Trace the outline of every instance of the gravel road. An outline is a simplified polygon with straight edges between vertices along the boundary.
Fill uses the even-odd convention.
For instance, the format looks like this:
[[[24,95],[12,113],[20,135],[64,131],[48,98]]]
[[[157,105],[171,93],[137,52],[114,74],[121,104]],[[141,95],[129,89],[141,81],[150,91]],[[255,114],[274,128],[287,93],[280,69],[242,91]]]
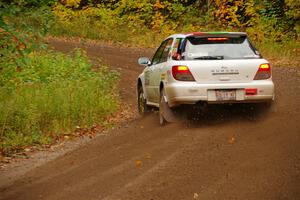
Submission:
[[[24,200],[31,199],[68,199],[141,200],[174,200],[249,199],[253,200],[268,199],[300,199],[300,72],[293,68],[286,68],[274,67],[273,71],[274,81],[276,85],[276,106],[272,112],[256,112],[236,106],[214,107],[209,111],[207,117],[196,120],[170,124],[160,128],[157,114],[153,113],[143,118],[138,117],[124,126],[110,131],[106,136],[98,137],[79,148],[31,170],[18,178],[13,183],[0,187],[0,199]],[[120,92],[122,100],[132,106],[132,111],[136,112],[136,103],[135,84],[137,76],[143,69],[137,65],[137,57],[144,55],[151,56],[152,50],[137,49],[98,44],[83,44],[51,39],[50,43],[55,49],[65,52],[71,51],[76,47],[81,47],[87,50],[88,56],[92,59],[100,58],[111,67],[121,72]]]

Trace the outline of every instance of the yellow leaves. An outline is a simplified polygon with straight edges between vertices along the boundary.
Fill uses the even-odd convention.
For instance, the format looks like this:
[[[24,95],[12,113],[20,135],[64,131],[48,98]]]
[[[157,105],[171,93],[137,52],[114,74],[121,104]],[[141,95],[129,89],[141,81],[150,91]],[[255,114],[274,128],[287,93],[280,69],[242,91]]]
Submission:
[[[238,0],[234,1],[235,6],[243,6],[244,2],[243,0]]]
[[[243,0],[227,1],[223,1],[217,0],[216,3],[218,9],[214,10],[213,13],[221,22],[224,26],[241,27],[250,26],[254,25],[257,20],[259,16],[256,5],[255,7],[254,4],[254,0],[249,0],[247,1]]]
[[[156,30],[160,30],[161,27],[164,21],[164,17],[160,12],[156,12],[154,16],[153,15],[153,19],[151,23],[152,29]]]
[[[160,0],[157,0],[155,4],[153,5],[153,9],[155,12],[154,16],[153,16],[150,24],[151,24],[153,30],[160,32],[164,32],[162,31],[164,25],[164,30],[168,30],[169,31],[163,34],[165,35],[169,35],[174,33],[174,31],[173,30],[177,27],[175,26],[174,28],[170,27],[170,29],[166,29],[165,27],[165,23],[166,19],[167,16],[162,14],[163,10],[164,9],[169,7],[171,5],[167,2],[162,3]]]
[[[80,4],[81,0],[61,0],[62,4],[63,4],[67,7],[69,7],[78,8]]]
[[[156,10],[162,9],[166,6],[164,5],[159,1],[161,0],[157,0],[155,4],[153,5],[153,9]]]
[[[215,0],[216,4],[216,5],[220,6],[221,2],[220,0]]]
[[[17,47],[17,49],[21,51],[26,49],[26,44],[22,43],[19,43]]]

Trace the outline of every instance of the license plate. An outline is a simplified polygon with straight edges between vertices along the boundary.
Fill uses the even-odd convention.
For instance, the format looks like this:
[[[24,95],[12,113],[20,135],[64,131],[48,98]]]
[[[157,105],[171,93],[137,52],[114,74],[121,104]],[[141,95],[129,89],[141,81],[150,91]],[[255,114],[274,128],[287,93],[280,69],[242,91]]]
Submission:
[[[216,97],[217,101],[225,101],[236,100],[236,91],[234,90],[215,90]]]

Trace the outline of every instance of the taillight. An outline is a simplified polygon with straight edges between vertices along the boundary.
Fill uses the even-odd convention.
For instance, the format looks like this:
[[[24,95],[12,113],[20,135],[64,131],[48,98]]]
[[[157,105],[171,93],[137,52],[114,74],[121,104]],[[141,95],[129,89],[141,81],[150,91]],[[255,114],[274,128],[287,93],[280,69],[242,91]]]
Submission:
[[[269,79],[271,76],[271,68],[270,64],[266,63],[267,64],[262,64],[260,65],[258,70],[254,78],[254,80],[260,80]]]
[[[175,79],[181,81],[195,81],[195,80],[188,67],[186,66],[178,65],[180,66],[173,66],[172,69],[172,74]]]

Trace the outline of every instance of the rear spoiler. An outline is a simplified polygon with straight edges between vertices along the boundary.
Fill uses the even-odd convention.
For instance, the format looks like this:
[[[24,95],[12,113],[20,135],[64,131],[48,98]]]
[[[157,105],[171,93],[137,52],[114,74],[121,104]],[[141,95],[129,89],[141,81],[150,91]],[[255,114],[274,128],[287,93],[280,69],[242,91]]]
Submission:
[[[194,37],[198,38],[213,37],[244,37],[242,36],[246,37],[247,35],[247,33],[241,32],[235,32],[221,33],[223,32],[217,33],[205,32],[203,33],[193,33],[186,36],[186,38]]]

